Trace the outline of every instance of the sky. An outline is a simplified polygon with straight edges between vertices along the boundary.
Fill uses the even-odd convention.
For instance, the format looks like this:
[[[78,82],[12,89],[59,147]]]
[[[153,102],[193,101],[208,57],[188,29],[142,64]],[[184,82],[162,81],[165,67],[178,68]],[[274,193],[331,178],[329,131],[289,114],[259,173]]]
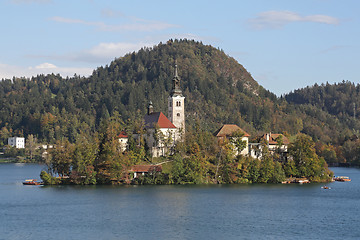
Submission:
[[[137,51],[143,47],[151,47],[171,39],[193,39],[223,50],[245,67],[259,84],[279,96],[294,90],[315,84],[340,82],[346,80],[360,84],[360,66],[358,60],[360,53],[360,1],[356,0],[222,0],[183,0],[179,1],[169,0],[30,0],[0,0],[0,40],[0,79],[16,77],[30,77],[38,74],[57,73],[63,76],[88,76],[98,67],[107,65],[113,60],[133,51]]]

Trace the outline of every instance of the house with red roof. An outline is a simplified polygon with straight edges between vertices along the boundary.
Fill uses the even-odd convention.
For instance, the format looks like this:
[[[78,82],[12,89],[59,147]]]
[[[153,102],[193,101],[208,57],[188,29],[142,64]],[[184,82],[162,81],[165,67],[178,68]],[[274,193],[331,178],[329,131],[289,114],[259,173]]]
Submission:
[[[282,134],[274,134],[270,132],[263,135],[262,138],[266,140],[268,147],[270,151],[274,151],[277,149],[279,149],[284,152],[287,152],[288,148],[288,146],[290,143],[289,139],[285,136]]]
[[[242,134],[241,140],[246,142],[246,147],[239,153],[236,149],[235,155],[239,155],[239,154],[243,155],[247,155],[249,152],[248,144],[250,135],[245,131],[238,126],[234,124],[224,124],[222,127],[217,130],[214,134],[217,138],[219,143],[220,143],[224,142],[227,138],[227,140],[231,141],[231,139],[235,137],[235,133],[239,133]]]
[[[262,156],[262,149],[264,145],[260,142],[265,142],[266,145],[271,153],[273,153],[278,152],[280,155],[282,160],[287,158],[288,150],[288,146],[290,142],[288,138],[282,134],[274,134],[270,132],[271,133],[266,133],[263,135],[258,139],[258,143],[251,143],[249,144],[250,152],[250,156],[254,157],[255,158],[261,158]]]
[[[162,166],[160,165],[135,165],[128,171],[133,173],[133,179],[138,178],[139,174],[140,175],[144,176],[146,174],[150,174],[158,172],[162,172]]]

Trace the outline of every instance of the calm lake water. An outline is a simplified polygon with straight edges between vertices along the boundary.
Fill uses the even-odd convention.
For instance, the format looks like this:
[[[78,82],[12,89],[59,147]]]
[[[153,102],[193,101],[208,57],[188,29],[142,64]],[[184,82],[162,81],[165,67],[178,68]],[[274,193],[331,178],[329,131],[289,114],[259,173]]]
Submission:
[[[0,239],[147,239],[360,239],[360,170],[352,168],[332,168],[336,175],[345,175],[351,178],[352,182],[336,182],[327,184],[332,189],[326,190],[322,189],[320,184],[294,185],[235,185],[209,186],[205,185],[183,186],[34,186],[23,186],[22,181],[27,178],[38,178],[43,166],[32,164],[0,164]]]

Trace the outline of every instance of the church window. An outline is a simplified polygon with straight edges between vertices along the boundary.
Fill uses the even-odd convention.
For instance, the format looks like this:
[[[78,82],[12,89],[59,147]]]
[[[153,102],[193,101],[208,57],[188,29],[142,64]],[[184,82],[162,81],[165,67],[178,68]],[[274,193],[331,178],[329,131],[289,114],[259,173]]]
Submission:
[[[180,117],[180,113],[177,113],[177,117]]]

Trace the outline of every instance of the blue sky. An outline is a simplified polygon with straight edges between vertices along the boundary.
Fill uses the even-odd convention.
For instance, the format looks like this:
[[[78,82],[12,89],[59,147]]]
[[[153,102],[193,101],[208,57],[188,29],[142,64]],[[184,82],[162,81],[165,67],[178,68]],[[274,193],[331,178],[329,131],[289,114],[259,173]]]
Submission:
[[[257,82],[279,96],[292,90],[315,84],[340,82],[345,79],[360,84],[360,75],[358,59],[360,55],[360,24],[359,20],[360,0],[303,0],[299,1],[283,0],[225,0],[221,1],[201,0],[187,0],[175,1],[155,0],[149,1],[131,0],[0,0],[1,11],[0,79],[35,75],[42,73],[59,73],[64,76],[82,75],[87,76],[97,67],[105,65],[129,52],[136,51],[145,46],[150,47],[170,39],[181,38],[194,39],[224,50],[226,54],[233,57],[249,71]]]

